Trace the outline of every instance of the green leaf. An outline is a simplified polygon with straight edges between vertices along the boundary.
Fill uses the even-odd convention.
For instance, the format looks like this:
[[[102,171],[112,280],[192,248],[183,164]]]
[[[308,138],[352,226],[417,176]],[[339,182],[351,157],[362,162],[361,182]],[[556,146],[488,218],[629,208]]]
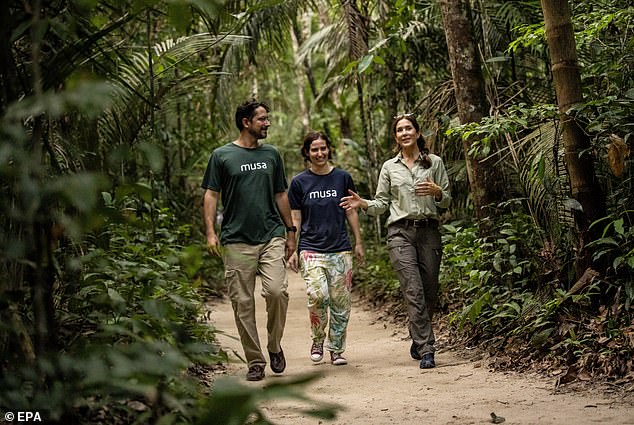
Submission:
[[[168,270],[172,267],[167,262],[159,260],[155,258],[149,257],[148,260],[154,263],[164,270]]]
[[[54,192],[58,191],[67,202],[81,212],[88,212],[93,210],[96,206],[99,192],[103,188],[108,184],[104,177],[96,174],[88,173],[80,173],[66,176],[58,178],[52,187]]]
[[[613,224],[616,232],[621,235],[625,235],[624,225],[624,221],[623,218],[621,218],[613,222]]]
[[[112,195],[108,192],[101,192],[101,195],[105,205],[110,207],[113,206],[113,199]]]
[[[493,261],[493,266],[496,271],[500,273],[502,272],[501,261],[499,258],[495,258]]]
[[[457,233],[457,228],[454,226],[450,224],[444,224],[443,227],[446,230],[452,233]]]
[[[357,70],[359,74],[361,74],[368,69],[368,68],[373,61],[374,57],[373,53],[368,55],[364,56],[359,63]]]
[[[199,246],[191,245],[184,248],[181,252],[180,263],[187,276],[191,278],[196,274],[201,267],[203,263],[203,259],[202,250]]]
[[[139,143],[139,149],[144,155],[147,160],[150,167],[154,172],[159,172],[163,169],[164,163],[164,157],[162,152],[160,148],[155,145],[145,142],[141,142],[143,143]]]
[[[519,315],[521,312],[521,308],[518,303],[513,301],[513,302],[503,304],[505,305],[503,306],[513,310]]]
[[[107,291],[109,298],[117,304],[125,304],[125,300],[119,293],[119,292],[112,288],[108,288],[108,291]]]
[[[619,256],[615,258],[613,262],[613,267],[616,271],[624,262],[624,258],[621,256]]]
[[[598,245],[610,245],[618,247],[620,247],[620,244],[615,240],[611,237],[606,237],[608,238],[601,238],[594,241],[591,243]],[[587,245],[590,246],[590,243]]]
[[[564,200],[564,205],[568,208],[579,211],[583,211],[583,207],[582,206],[576,199],[572,198],[568,198]]]
[[[119,201],[132,194],[136,194],[139,198],[148,203],[152,201],[152,190],[150,186],[146,183],[142,182],[136,182],[138,183],[122,185],[116,188],[115,193],[115,198]]]
[[[358,66],[358,62],[356,61],[351,61],[344,69],[342,72],[343,75],[346,75],[350,73],[354,68]]]
[[[382,65],[385,65],[385,60],[379,56],[375,56],[373,60],[374,63]]]
[[[486,60],[487,63],[506,62],[510,61],[510,56],[496,56],[498,57],[493,57]]]
[[[142,305],[145,311],[151,316],[157,319],[161,319],[168,318],[173,310],[169,304],[163,301],[159,300],[152,299],[148,299],[144,301],[143,300]]]

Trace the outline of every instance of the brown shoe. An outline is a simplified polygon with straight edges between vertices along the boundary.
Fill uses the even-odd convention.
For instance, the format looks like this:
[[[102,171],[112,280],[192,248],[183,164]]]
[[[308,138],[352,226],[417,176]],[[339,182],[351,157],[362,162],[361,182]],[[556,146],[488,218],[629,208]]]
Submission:
[[[265,376],[264,366],[262,365],[257,364],[250,367],[249,367],[248,371],[246,375],[246,379],[249,381],[258,381],[262,380]]]

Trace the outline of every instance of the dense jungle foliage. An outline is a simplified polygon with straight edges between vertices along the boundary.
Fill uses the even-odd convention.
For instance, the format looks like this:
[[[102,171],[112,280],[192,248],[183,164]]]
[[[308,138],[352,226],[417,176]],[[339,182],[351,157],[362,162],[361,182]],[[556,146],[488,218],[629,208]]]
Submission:
[[[287,1],[153,0],[9,0],[0,2],[0,226],[0,365],[0,410],[41,411],[49,423],[211,423],[243,423],[266,397],[301,397],[306,377],[257,392],[229,380],[211,378],[228,356],[215,342],[216,329],[206,321],[206,301],[222,292],[222,263],[208,254],[202,233],[200,180],[212,150],[236,137],[233,118],[236,105],[253,96],[270,104],[273,123],[267,140],[282,151],[289,179],[303,168],[299,147],[307,129],[326,130],[335,144],[335,163],[351,172],[362,196],[372,197],[380,164],[392,155],[391,117],[403,111],[417,113],[428,147],[443,158],[450,174],[454,203],[443,215],[442,313],[447,315],[453,339],[517,361],[546,363],[570,379],[608,379],[618,384],[634,380],[634,196],[631,152],[634,129],[634,8],[625,0],[578,1],[408,0],[291,0]],[[385,252],[383,219],[362,218],[369,259],[356,275],[356,290],[372,303],[400,304],[399,288]],[[475,42],[476,81],[482,89],[484,112],[478,120],[464,120],[454,52],[447,36],[452,9],[471,24],[464,36]],[[562,107],[558,63],[551,64],[552,31],[575,29],[564,74],[579,73],[578,100]],[[590,160],[593,192],[580,191],[574,166],[581,159]],[[545,23],[546,12],[554,3],[571,7],[571,21]],[[587,145],[571,155],[568,149],[570,122]],[[334,413],[331,406],[315,404],[312,414],[328,419]],[[495,178],[479,180],[480,165]],[[600,215],[587,215],[593,201]]]

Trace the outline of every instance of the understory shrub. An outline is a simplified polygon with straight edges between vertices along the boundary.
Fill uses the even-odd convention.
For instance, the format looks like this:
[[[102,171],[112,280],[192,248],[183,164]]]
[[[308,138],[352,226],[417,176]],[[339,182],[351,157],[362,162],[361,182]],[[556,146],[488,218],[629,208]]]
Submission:
[[[631,300],[626,280],[609,274],[594,277],[578,291],[559,278],[567,273],[552,273],[543,258],[544,240],[528,216],[514,212],[499,216],[496,235],[480,238],[477,226],[466,222],[452,223],[444,226],[444,256],[441,269],[441,295],[448,306],[450,323],[455,336],[466,343],[485,347],[493,353],[507,353],[519,360],[544,360],[590,374],[623,376],[632,370],[632,354],[634,353]],[[627,237],[628,228],[621,228],[622,223],[618,220],[615,226],[606,226],[606,233],[615,232],[622,237]],[[618,250],[614,266],[626,267],[629,260],[626,252]],[[615,245],[607,237],[597,242],[615,251]],[[606,291],[613,294],[611,304],[600,304]]]
[[[59,248],[67,262],[57,265],[56,317],[59,349],[40,356],[33,362],[18,359],[7,367],[0,378],[0,406],[6,411],[23,411],[38,412],[46,423],[80,424],[85,423],[108,424],[173,424],[244,423],[250,418],[260,418],[261,423],[268,423],[259,406],[263,400],[286,397],[312,401],[303,395],[303,388],[314,376],[307,375],[262,389],[246,386],[231,378],[215,379],[214,371],[228,361],[228,356],[216,342],[216,329],[205,320],[205,301],[213,292],[221,290],[222,262],[207,254],[198,234],[193,234],[191,226],[178,223],[171,211],[127,195],[117,198],[104,193],[105,212],[101,218],[105,223],[79,246],[69,242]],[[308,413],[317,417],[332,418],[336,407],[315,402]],[[79,255],[68,256],[72,249]]]

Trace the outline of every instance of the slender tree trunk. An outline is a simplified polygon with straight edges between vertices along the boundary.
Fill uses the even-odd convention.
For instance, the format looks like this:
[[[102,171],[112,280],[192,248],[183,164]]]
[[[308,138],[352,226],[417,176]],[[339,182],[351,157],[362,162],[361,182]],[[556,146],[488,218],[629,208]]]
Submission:
[[[306,33],[310,34],[311,14],[305,14],[301,17],[300,22],[296,22],[293,28],[293,32],[297,40],[298,48],[303,44],[306,38]],[[303,60],[302,64],[310,89],[310,93],[313,99],[318,96],[317,84],[314,77],[313,68],[309,58]],[[321,21],[321,16],[318,17]]]
[[[481,71],[481,64],[468,13],[468,0],[440,0],[440,4],[447,43],[450,65],[452,73],[459,117],[462,124],[473,122],[480,122],[482,118],[488,114],[489,106],[486,97],[484,80]],[[501,179],[493,166],[492,160],[481,161],[469,154],[474,139],[463,140],[469,182],[477,220],[482,220],[491,216],[492,212],[491,207],[499,198]]]
[[[306,133],[310,125],[309,108],[305,96],[301,70],[297,68],[295,70],[295,75],[298,98],[303,129],[303,133]],[[290,34],[291,34],[294,60],[297,63],[299,48],[303,40],[301,30],[297,22],[294,22],[292,26]],[[306,63],[304,63],[304,70],[307,70]],[[307,72],[307,76],[311,74]]]
[[[146,15],[147,45],[149,84],[149,114],[149,122],[152,137],[156,137],[157,133],[156,129],[155,106],[155,94],[156,90],[155,83],[155,78],[153,66],[153,51],[152,47],[153,39],[153,23],[151,9],[148,8]],[[154,173],[150,168],[148,175],[152,194],[152,200],[149,205],[152,228],[152,240],[154,241],[156,237],[157,219],[157,212],[155,208],[156,184]]]
[[[571,106],[583,102],[582,87],[570,8],[567,0],[541,0],[545,24],[545,31],[550,54],[552,72],[560,115],[565,154],[565,159],[570,181],[572,197],[580,203],[582,209],[575,211],[575,218],[579,233],[577,267],[577,278],[582,275],[590,262],[589,253],[584,248],[589,226],[592,222],[605,216],[606,209],[604,196],[595,176],[591,141],[579,124],[567,113]]]

